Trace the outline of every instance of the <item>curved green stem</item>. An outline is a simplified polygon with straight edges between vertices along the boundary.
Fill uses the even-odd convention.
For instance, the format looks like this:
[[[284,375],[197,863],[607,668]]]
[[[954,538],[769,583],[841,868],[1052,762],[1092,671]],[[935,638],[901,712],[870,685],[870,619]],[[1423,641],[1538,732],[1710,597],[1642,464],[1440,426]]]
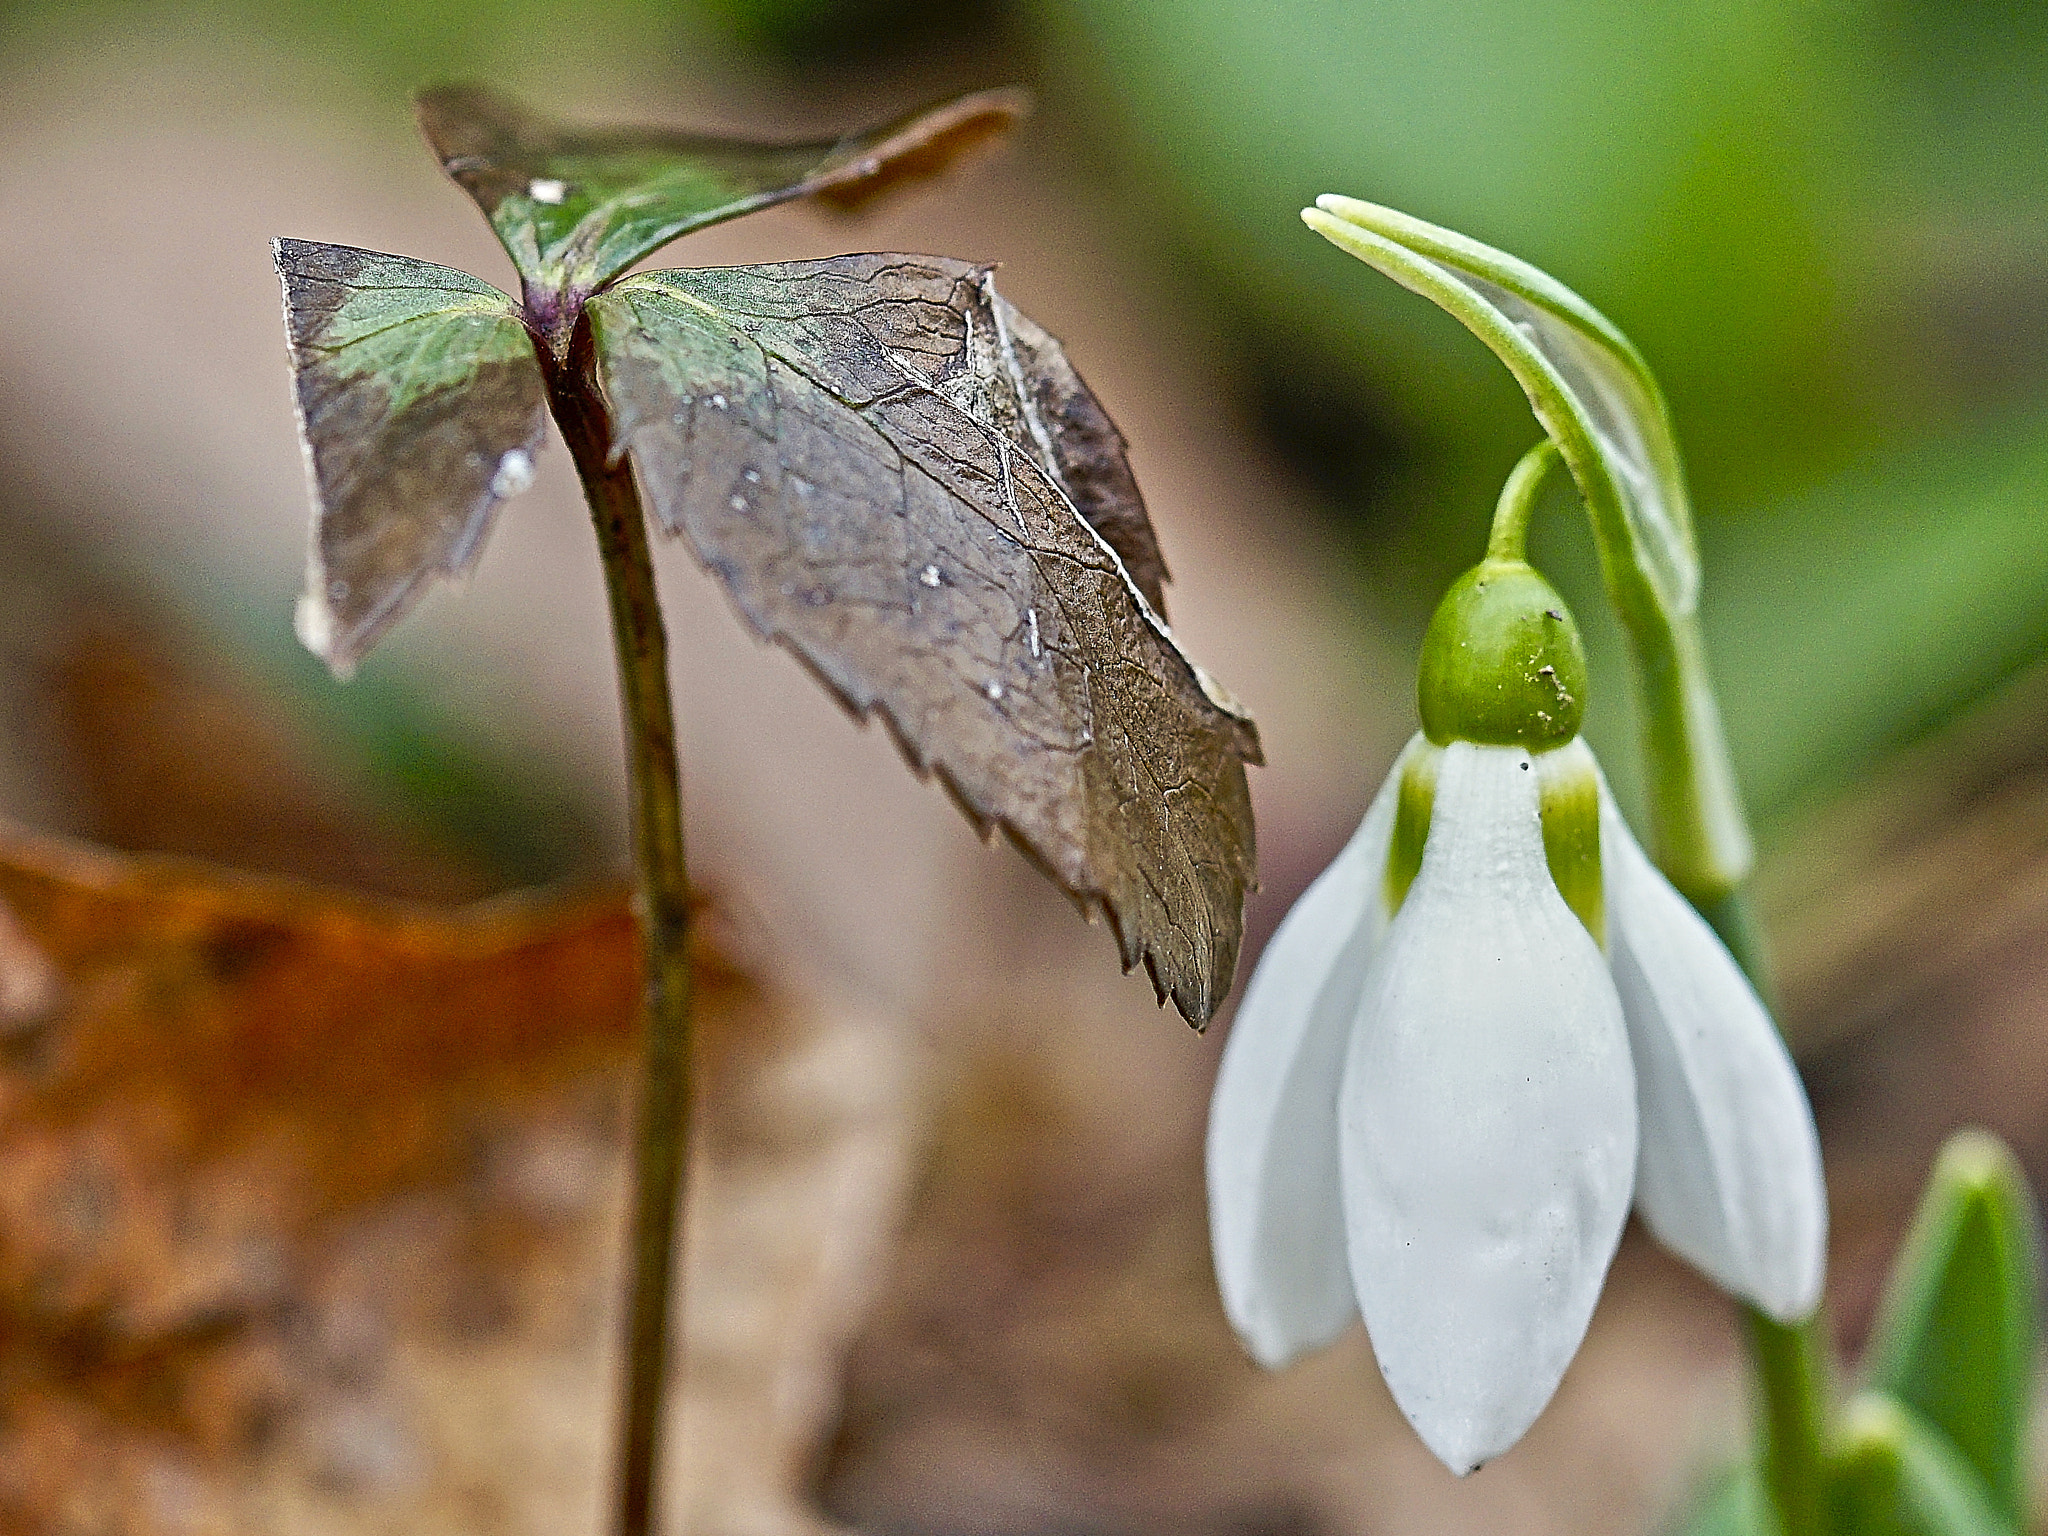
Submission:
[[[1545,481],[1551,470],[1562,461],[1554,440],[1546,436],[1524,454],[1514,467],[1502,488],[1489,534],[1487,557],[1490,561],[1525,562],[1528,528]]]
[[[1644,747],[1655,806],[1654,838],[1660,866],[1695,902],[1710,903],[1734,892],[1748,872],[1753,853],[1705,667],[1696,614],[1699,570],[1677,446],[1661,391],[1644,360],[1621,332],[1576,294],[1536,268],[1457,233],[1382,206],[1326,195],[1302,218],[1328,240],[1452,314],[1499,357],[1518,381],[1585,497],[1609,598],[1628,636],[1646,704]]]
[[[617,1536],[646,1536],[654,1515],[667,1379],[670,1304],[689,1139],[691,986],[687,949],[689,910],[678,761],[667,665],[667,648],[642,506],[629,464],[610,461],[610,423],[589,366],[587,326],[580,326],[566,363],[548,366],[550,404],[581,477],[596,532],[609,599],[628,759],[638,918],[645,960],[646,1030],[642,1094],[636,1128],[631,1273],[615,1488]]]

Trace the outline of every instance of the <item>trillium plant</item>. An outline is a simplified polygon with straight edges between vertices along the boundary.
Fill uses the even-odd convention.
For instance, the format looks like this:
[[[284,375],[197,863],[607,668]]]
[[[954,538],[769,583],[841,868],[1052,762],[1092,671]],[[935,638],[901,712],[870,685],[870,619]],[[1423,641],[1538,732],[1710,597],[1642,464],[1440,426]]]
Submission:
[[[478,88],[423,93],[419,121],[447,173],[481,208],[517,270],[521,296],[415,258],[287,239],[274,245],[315,519],[298,635],[343,678],[437,578],[471,569],[501,504],[529,487],[550,422],[573,458],[593,519],[609,599],[625,727],[647,1014],[614,1529],[641,1536],[651,1523],[667,1370],[668,1313],[689,1109],[689,907],[675,725],[647,523],[676,538],[721,584],[747,626],[794,653],[857,718],[879,718],[918,773],[936,776],[985,835],[1000,829],[1086,911],[1108,916],[1128,970],[1139,964],[1193,1024],[1206,1022],[1233,978],[1255,848],[1244,765],[1260,757],[1252,722],[1176,644],[1165,617],[1166,568],[1115,428],[1053,337],[1001,297],[988,264],[904,253],[627,275],[634,264],[689,231],[796,198],[849,210],[1013,124],[1026,104],[1014,90],[966,95],[873,130],[809,143],[761,144],[660,130],[572,129]]]
[[[1488,344],[1520,381],[1546,434],[1508,476],[1481,562],[1450,587],[1423,639],[1417,694],[1421,730],[1400,755],[1350,843],[1294,907],[1260,958],[1229,1035],[1211,1109],[1207,1150],[1212,1243],[1224,1308],[1251,1354],[1275,1369],[1362,1321],[1392,1396],[1424,1442],[1454,1473],[1468,1474],[1514,1445],[1548,1404],[1582,1340],[1631,1206],[1656,1237],[1739,1301],[1760,1382],[1757,1461],[1719,1480],[1691,1519],[1699,1533],[2016,1532],[2025,1517],[2023,1458],[2038,1282],[2031,1202],[2008,1154],[1985,1136],[1962,1135],[1944,1155],[1894,1278],[1862,1392],[1837,1410],[1818,1320],[1826,1250],[1826,1197],[1807,1098],[1757,988],[1742,889],[1751,853],[1698,633],[1699,564],[1670,419],[1649,368],[1612,323],[1544,273],[1467,238],[1372,204],[1326,196],[1303,219],[1333,243],[1445,308]],[[1637,663],[1657,861],[1644,854],[1580,733],[1590,678],[1570,610],[1526,558],[1526,529],[1546,478],[1562,462],[1584,496],[1610,597]]]

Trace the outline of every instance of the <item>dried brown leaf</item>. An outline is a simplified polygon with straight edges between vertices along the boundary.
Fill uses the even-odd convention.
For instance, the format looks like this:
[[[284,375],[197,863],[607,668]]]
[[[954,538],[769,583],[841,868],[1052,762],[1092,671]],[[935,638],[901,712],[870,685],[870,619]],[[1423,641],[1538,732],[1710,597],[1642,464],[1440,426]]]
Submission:
[[[430,1533],[552,1529],[598,1496],[624,1202],[623,1107],[639,1020],[639,946],[624,891],[509,898],[453,910],[382,901],[167,857],[129,857],[0,824],[0,998],[37,993],[0,1039],[0,1529],[26,1536],[176,1536],[304,1529]],[[752,978],[715,917],[696,926],[700,1157],[693,1218],[689,1382],[688,1455],[716,1463],[684,1484],[687,1500],[739,1509],[757,1523],[790,1519],[852,1259],[884,1216],[889,1159],[875,1146],[878,1043]]]
[[[542,375],[530,338],[509,297],[452,268],[356,249],[280,238],[273,247],[283,290],[298,413],[315,516],[307,583],[298,611],[298,635],[340,675],[346,676],[386,629],[417,603],[431,577],[461,575],[475,563],[499,503],[529,485],[545,421]]]
[[[1243,764],[1260,760],[1253,724],[1179,648],[1132,566],[1155,591],[1164,572],[1115,430],[1052,340],[996,294],[990,269],[940,256],[858,255],[804,263],[644,274],[624,280],[589,303],[595,368],[612,412],[615,452],[628,454],[661,525],[684,538],[758,633],[787,645],[858,715],[880,714],[917,770],[937,774],[978,824],[1002,826],[1070,894],[1109,913],[1128,969],[1141,963],[1189,1021],[1204,1024],[1229,988],[1241,937],[1243,898],[1254,871],[1253,824]]]

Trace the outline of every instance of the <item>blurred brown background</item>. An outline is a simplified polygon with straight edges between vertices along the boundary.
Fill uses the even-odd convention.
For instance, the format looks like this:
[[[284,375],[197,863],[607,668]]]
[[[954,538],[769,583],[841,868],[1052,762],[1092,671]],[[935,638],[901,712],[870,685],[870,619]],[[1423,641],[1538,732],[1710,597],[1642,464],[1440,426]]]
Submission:
[[[6,1076],[0,1107],[0,1505],[8,1529],[93,1532],[571,1531],[599,1520],[630,1001],[619,894],[624,798],[600,585],[568,463],[548,453],[466,590],[439,593],[342,689],[289,636],[308,517],[267,241],[282,233],[406,253],[510,281],[490,234],[413,138],[405,96],[424,79],[484,78],[565,115],[794,136],[880,118],[953,88],[1025,79],[1042,106],[1013,144],[857,223],[795,206],[700,234],[656,261],[707,265],[892,247],[1002,260],[1004,291],[1055,333],[1120,422],[1167,551],[1176,631],[1260,718],[1270,766],[1254,774],[1264,871],[1249,954],[1346,835],[1412,722],[1412,648],[1441,583],[1476,555],[1494,487],[1535,431],[1508,378],[1455,326],[1303,232],[1294,210],[1324,189],[1388,201],[1538,260],[1635,337],[1671,393],[1701,509],[1712,641],[1765,853],[1761,894],[1831,1163],[1835,1326],[1853,1357],[1886,1259],[1943,1132],[1985,1123],[2048,1174],[2048,177],[2048,24],[2023,5],[1515,6],[1499,0],[1258,8],[1244,0],[580,0],[158,8],[106,1],[0,7],[0,798],[22,827],[0,840]],[[662,553],[713,993],[673,1526],[701,1533],[1572,1532],[1649,1529],[1741,1434],[1742,1380],[1729,1311],[1704,1283],[1631,1233],[1582,1356],[1528,1442],[1464,1484],[1441,1472],[1392,1411],[1361,1335],[1277,1378],[1257,1373],[1227,1334],[1207,1270],[1199,1132],[1224,1026],[1193,1037],[1009,849],[987,849],[875,732],[860,732],[783,656],[751,645],[706,577]],[[1631,710],[1584,539],[1560,500],[1538,541],[1595,639],[1595,742],[1626,782]]]

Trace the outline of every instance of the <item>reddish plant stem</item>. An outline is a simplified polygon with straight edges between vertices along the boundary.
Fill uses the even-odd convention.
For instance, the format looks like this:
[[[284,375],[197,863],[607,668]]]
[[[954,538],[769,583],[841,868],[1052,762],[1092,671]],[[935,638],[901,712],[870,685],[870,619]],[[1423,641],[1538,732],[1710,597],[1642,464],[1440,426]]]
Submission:
[[[627,755],[638,920],[644,949],[646,1015],[643,1078],[636,1126],[630,1280],[617,1444],[615,1536],[647,1536],[654,1518],[667,1382],[671,1300],[688,1151],[690,1095],[690,973],[686,948],[689,916],[680,780],[663,624],[641,502],[629,463],[611,458],[611,426],[595,377],[587,324],[578,326],[566,358],[557,363],[542,346],[550,407],[575,461],[592,515],[606,583],[614,639]]]

